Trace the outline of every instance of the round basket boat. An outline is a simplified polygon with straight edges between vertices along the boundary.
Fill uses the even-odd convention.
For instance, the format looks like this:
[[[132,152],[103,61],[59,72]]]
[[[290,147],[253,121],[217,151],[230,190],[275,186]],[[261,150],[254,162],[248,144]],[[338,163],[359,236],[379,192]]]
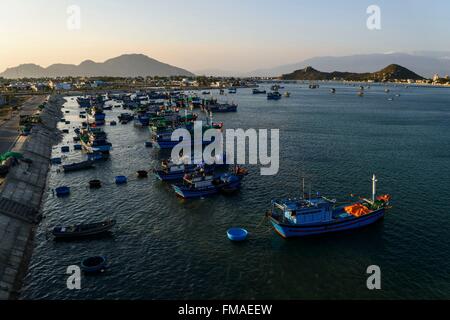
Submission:
[[[66,196],[70,194],[70,187],[64,186],[60,187],[59,187],[55,189],[56,194],[59,198],[60,197]]]
[[[122,184],[126,184],[127,182],[127,177],[125,176],[116,176],[115,179],[115,183],[119,185]]]
[[[227,235],[229,239],[229,240],[238,242],[246,240],[248,236],[248,231],[242,228],[232,228],[227,231]]]
[[[100,256],[93,256],[95,257],[91,257],[84,259],[81,263],[81,269],[86,273],[95,273],[104,272],[107,266],[107,261],[106,257]]]

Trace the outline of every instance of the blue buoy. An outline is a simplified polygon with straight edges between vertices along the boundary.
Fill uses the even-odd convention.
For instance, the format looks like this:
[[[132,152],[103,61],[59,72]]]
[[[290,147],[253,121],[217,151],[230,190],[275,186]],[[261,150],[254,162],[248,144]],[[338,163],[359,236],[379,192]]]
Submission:
[[[70,147],[68,146],[64,146],[62,147],[61,148],[61,152],[69,152],[70,151]]]
[[[230,241],[245,241],[248,235],[248,231],[242,228],[232,228],[227,231],[227,235]]]
[[[59,187],[55,189],[56,195],[57,197],[61,197],[66,196],[70,194],[70,187],[64,186],[60,187]]]
[[[115,179],[115,183],[119,185],[120,184],[126,184],[127,182],[127,177],[125,176],[116,176]]]

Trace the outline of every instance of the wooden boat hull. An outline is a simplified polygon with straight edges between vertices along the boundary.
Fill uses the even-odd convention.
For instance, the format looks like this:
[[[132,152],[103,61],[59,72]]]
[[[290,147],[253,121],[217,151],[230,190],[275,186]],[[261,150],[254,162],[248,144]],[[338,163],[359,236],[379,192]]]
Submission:
[[[62,227],[55,227],[52,231],[53,236],[57,239],[78,239],[96,236],[109,232],[113,227],[116,223],[113,219],[111,222],[105,223],[92,224],[92,228],[87,228],[84,230],[76,230],[72,232],[68,231],[64,231]]]
[[[297,237],[301,237],[324,234],[355,229],[367,226],[381,220],[384,216],[385,212],[385,208],[382,208],[364,216],[340,219],[326,223],[320,224],[301,225],[285,224],[281,223],[271,216],[270,220],[276,232],[284,238]]]

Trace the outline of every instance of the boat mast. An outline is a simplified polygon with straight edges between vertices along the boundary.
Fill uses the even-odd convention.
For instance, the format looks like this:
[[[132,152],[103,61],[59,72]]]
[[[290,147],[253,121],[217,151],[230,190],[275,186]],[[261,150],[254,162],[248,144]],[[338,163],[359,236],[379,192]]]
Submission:
[[[303,176],[302,181],[302,199],[306,198],[305,197],[305,179]]]
[[[376,184],[378,180],[376,178],[375,174],[373,174],[372,181],[372,202],[375,203],[376,191]]]

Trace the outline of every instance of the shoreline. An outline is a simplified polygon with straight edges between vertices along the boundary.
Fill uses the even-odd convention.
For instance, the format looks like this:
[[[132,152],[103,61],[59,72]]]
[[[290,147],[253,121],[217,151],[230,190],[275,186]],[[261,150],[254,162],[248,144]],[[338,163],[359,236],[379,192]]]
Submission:
[[[23,154],[24,158],[32,160],[30,164],[22,162],[11,168],[0,189],[0,300],[13,299],[19,299],[23,279],[26,274],[33,250],[33,245],[36,228],[42,218],[41,205],[42,199],[47,183],[52,148],[62,137],[57,128],[58,121],[63,115],[61,110],[64,99],[59,95],[51,95],[47,104],[40,114],[42,122],[34,126],[30,135],[26,137],[19,136],[11,150]]]

